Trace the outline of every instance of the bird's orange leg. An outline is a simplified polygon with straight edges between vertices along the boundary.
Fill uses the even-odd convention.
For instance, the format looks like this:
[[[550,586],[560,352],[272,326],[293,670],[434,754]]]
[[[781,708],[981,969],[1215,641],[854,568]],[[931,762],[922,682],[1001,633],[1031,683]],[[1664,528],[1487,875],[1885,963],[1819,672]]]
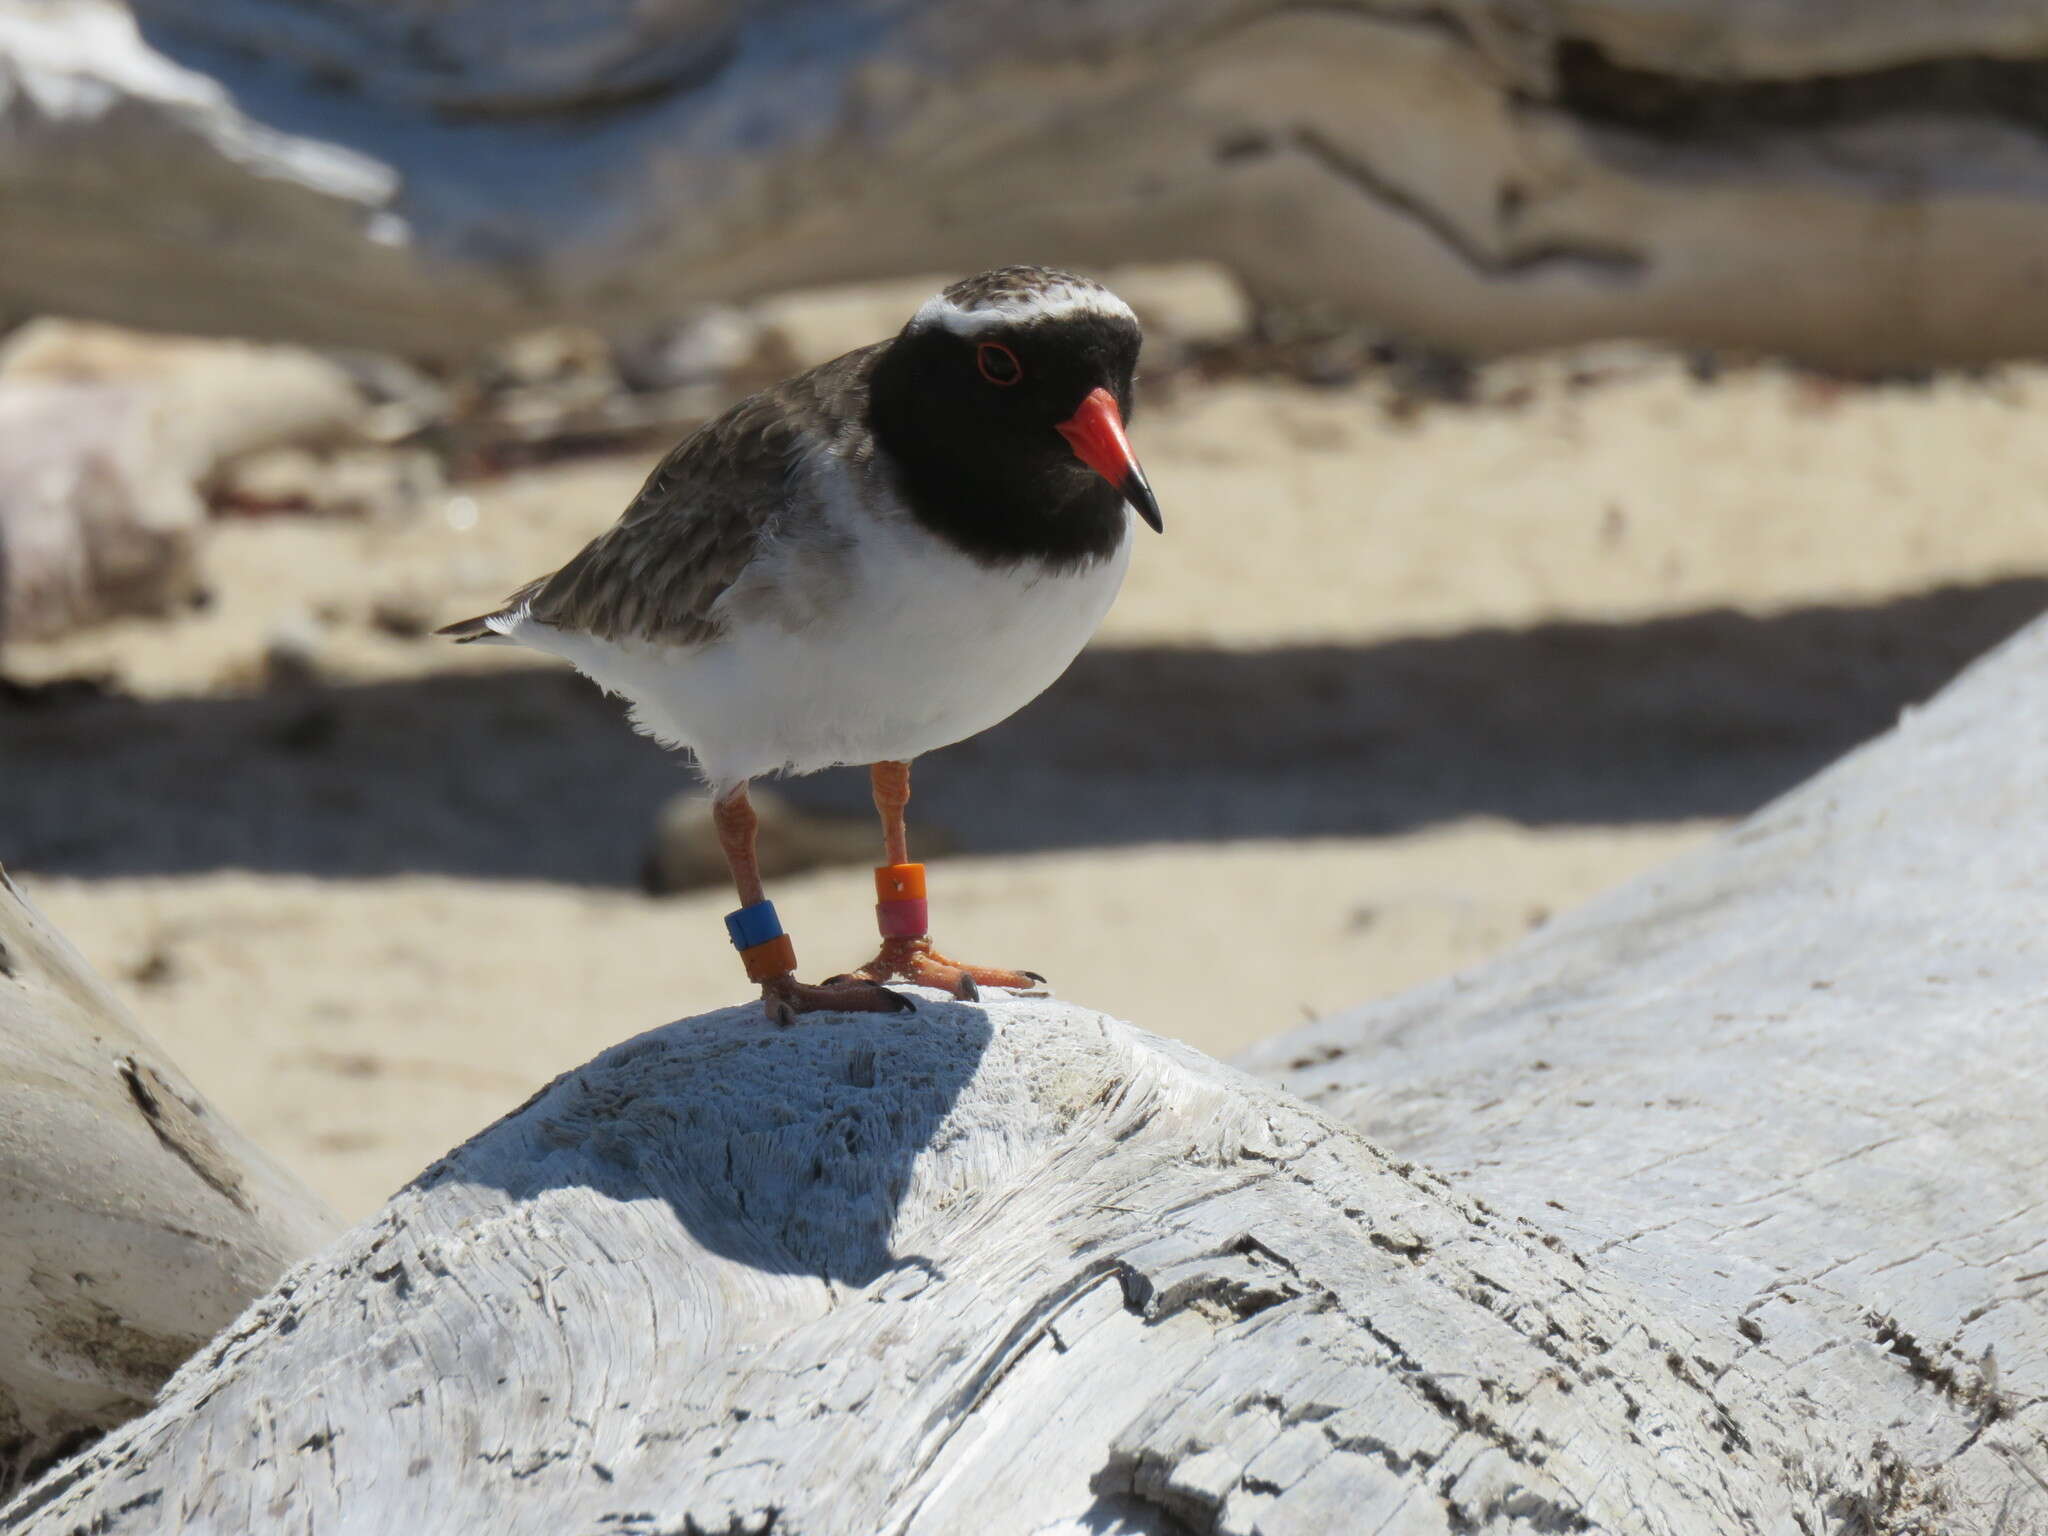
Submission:
[[[908,762],[881,762],[871,766],[873,797],[882,822],[887,863],[876,870],[877,918],[884,939],[878,955],[854,974],[876,982],[891,978],[934,987],[970,1000],[978,996],[981,985],[1028,991],[1043,988],[1044,978],[1033,972],[966,965],[952,960],[934,950],[929,934],[923,866],[909,862],[904,812],[910,797],[910,771]]]
[[[742,906],[725,920],[733,943],[738,948],[749,978],[761,985],[764,1010],[777,1024],[789,1024],[797,1013],[817,1011],[901,1011],[912,1007],[910,1000],[870,979],[841,978],[818,986],[796,981],[794,948],[764,892],[755,851],[757,820],[743,784],[713,802],[714,823]]]

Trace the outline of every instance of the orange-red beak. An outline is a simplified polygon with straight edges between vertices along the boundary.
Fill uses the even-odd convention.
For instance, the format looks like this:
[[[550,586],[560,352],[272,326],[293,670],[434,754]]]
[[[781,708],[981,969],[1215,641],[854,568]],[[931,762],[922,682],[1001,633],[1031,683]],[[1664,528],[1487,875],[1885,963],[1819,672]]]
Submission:
[[[1129,445],[1115,398],[1107,389],[1098,387],[1087,395],[1075,413],[1057,427],[1078,458],[1114,487],[1154,530],[1163,533],[1163,524],[1155,497]]]

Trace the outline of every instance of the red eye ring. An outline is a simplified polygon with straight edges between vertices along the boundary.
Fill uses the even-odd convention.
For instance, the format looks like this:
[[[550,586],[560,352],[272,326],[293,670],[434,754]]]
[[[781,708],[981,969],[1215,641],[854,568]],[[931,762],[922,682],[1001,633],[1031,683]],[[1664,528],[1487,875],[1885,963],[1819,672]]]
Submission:
[[[1021,382],[1023,375],[1022,367],[1013,351],[1001,343],[983,342],[977,349],[977,367],[982,377],[991,384],[1000,387],[1009,387]]]

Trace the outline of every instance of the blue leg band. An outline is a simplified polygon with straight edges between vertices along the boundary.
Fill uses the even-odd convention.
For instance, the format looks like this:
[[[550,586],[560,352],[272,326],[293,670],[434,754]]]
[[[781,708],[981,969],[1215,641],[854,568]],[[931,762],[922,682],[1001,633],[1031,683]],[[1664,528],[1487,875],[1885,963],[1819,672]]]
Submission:
[[[742,951],[782,936],[784,931],[772,901],[765,900],[739,909],[727,915],[725,921],[732,944],[737,949]]]

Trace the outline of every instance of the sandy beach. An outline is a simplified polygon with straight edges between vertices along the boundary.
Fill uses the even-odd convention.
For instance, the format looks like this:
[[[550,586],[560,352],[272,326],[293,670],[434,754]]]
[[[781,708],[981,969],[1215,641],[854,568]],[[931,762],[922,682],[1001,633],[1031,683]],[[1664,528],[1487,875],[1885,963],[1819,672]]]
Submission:
[[[965,958],[1043,970],[1062,994],[1224,1055],[1299,1020],[1408,986],[1495,953],[1549,915],[1679,853],[1870,736],[2048,603],[2044,370],[1861,387],[1758,366],[1703,381],[1679,359],[1625,348],[1499,365],[1469,404],[1404,404],[1370,381],[1339,388],[1183,377],[1151,403],[1133,432],[1168,520],[1165,538],[1145,538],[1105,632],[1058,687],[1006,725],[920,764],[912,820],[953,852],[931,862],[938,938]],[[443,1150],[610,1041],[744,994],[718,922],[726,891],[648,897],[637,884],[659,808],[691,780],[580,679],[521,653],[450,647],[418,631],[493,601],[612,519],[653,457],[587,458],[471,484],[402,525],[274,517],[222,523],[206,551],[210,605],[172,620],[126,621],[7,653],[4,843],[15,873],[217,1104],[356,1217]],[[864,867],[786,877],[773,890],[811,972],[843,970],[873,945]],[[863,815],[864,778],[844,771],[784,786],[806,811]]]

